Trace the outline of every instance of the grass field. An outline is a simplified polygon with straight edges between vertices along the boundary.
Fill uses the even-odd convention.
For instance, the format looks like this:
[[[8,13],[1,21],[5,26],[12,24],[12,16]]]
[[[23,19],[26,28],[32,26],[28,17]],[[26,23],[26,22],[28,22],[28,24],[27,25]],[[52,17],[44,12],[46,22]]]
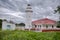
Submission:
[[[12,31],[0,31],[0,40],[60,40],[60,32],[37,32],[27,31],[23,31],[16,30]]]

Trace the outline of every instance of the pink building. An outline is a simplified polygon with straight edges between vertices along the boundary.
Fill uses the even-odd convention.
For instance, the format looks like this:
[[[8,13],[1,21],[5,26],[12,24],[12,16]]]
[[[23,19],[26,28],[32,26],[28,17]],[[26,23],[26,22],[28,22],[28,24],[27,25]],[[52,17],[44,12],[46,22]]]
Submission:
[[[36,20],[32,22],[32,26],[33,28],[31,29],[40,30],[41,31],[45,29],[56,29],[57,28],[56,25],[56,21],[46,18],[38,20]]]

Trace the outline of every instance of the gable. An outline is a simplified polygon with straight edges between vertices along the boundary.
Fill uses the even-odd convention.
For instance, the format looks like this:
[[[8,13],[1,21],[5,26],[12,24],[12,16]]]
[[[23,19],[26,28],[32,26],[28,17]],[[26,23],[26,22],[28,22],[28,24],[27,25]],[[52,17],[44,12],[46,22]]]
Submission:
[[[38,20],[31,22],[34,24],[56,24],[56,21],[46,18]]]

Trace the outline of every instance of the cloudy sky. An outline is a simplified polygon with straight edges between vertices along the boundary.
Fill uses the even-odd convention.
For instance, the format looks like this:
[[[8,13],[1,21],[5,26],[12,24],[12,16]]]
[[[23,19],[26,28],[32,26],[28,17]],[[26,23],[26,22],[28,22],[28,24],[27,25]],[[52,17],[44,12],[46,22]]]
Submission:
[[[4,19],[11,20],[18,23],[21,22],[25,22],[25,16],[26,12],[25,14],[25,9],[28,3],[30,3],[33,11],[32,16],[32,20],[35,20],[44,18],[48,18],[54,20],[58,20],[58,14],[54,14],[53,15],[54,11],[59,4],[60,6],[60,0],[0,0],[0,19]]]

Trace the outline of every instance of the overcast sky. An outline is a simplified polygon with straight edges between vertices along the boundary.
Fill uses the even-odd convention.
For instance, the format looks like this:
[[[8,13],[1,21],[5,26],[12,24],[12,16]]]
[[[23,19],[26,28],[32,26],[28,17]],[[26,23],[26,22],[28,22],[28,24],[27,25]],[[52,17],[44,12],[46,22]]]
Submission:
[[[30,3],[33,11],[32,15],[32,17],[33,15],[32,20],[42,19],[43,18],[48,18],[54,20],[58,20],[58,14],[54,14],[53,15],[54,11],[59,4],[60,6],[59,2],[60,4],[60,0],[0,0],[0,19],[2,19],[13,20],[15,22],[19,23],[20,22],[24,22],[25,20],[25,9],[27,4]]]

